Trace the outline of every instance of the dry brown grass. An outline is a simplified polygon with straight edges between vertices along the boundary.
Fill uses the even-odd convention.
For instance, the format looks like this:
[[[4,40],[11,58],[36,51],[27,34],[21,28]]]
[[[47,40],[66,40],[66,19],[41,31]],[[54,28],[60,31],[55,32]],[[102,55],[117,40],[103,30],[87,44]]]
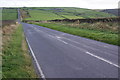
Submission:
[[[21,16],[23,19],[26,18],[31,17],[28,12],[28,11],[22,9],[20,10]]]
[[[60,25],[64,25],[77,28],[83,29],[87,29],[101,31],[106,31],[116,33],[118,33],[118,30],[119,26],[117,22],[105,22],[107,23],[103,22],[89,23],[79,23],[79,24],[75,22],[76,23],[60,23]]]
[[[14,32],[17,28],[19,25],[20,24],[12,24],[8,26],[4,26],[2,29],[2,44],[5,45],[11,38],[12,33],[14,33]]]

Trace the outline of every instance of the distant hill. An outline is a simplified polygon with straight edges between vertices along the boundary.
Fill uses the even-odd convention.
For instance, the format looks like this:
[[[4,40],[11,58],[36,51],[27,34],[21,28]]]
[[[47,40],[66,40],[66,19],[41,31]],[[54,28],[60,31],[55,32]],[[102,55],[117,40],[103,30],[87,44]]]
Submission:
[[[116,15],[117,17],[119,15],[120,17],[120,12],[118,14],[118,10],[119,12],[120,10],[120,9],[104,9],[106,10],[101,10],[99,11],[104,12]]]
[[[47,20],[62,19],[79,19],[94,18],[101,18],[112,17],[116,17],[115,15],[103,12],[96,11],[94,10],[81,8],[69,7],[33,7],[29,8],[31,7],[27,8],[28,7],[22,9],[26,9],[27,12],[28,10],[28,12],[30,16],[31,17],[24,19],[27,20]]]

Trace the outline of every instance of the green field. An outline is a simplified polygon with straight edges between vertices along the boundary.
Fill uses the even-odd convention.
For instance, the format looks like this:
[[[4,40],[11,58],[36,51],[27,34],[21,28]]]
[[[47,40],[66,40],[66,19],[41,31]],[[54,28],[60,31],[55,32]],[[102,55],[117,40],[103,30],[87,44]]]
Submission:
[[[64,17],[68,19],[82,19],[84,18],[80,16],[70,15],[61,15]]]
[[[32,17],[24,19],[27,20],[49,20],[60,19],[64,19],[64,18],[60,16],[50,12],[39,10],[27,10],[29,11],[29,15]]]
[[[17,9],[3,9],[2,12],[2,20],[16,20],[17,18]]]
[[[72,35],[77,35],[79,36],[88,38],[103,42],[116,45],[120,45],[118,43],[118,31],[117,27],[118,29],[118,24],[116,23],[101,23],[101,22],[90,24],[92,23],[82,23],[80,24],[66,23],[61,22],[63,23],[58,22],[60,23],[54,22],[56,23],[52,22],[48,22],[50,23],[31,23],[34,24],[45,27],[53,29],[67,33],[74,34]]]
[[[27,20],[47,20],[62,19],[76,19],[91,18],[95,18],[110,17],[115,17],[115,15],[102,12],[100,12],[93,10],[80,8],[68,7],[41,7],[39,8],[24,8],[22,9],[27,10],[30,16],[31,17],[24,19]]]

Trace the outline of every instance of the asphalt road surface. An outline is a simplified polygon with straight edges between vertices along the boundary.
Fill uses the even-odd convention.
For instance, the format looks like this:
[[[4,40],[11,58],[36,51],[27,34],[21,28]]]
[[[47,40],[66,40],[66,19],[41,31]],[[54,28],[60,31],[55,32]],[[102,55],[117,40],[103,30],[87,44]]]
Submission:
[[[22,23],[27,41],[34,59],[36,62],[37,67],[42,77],[49,78],[118,78],[118,68],[120,68],[120,66],[118,66],[118,46],[116,46],[104,43],[89,39],[61,32],[47,28],[40,26],[34,25],[32,24]]]

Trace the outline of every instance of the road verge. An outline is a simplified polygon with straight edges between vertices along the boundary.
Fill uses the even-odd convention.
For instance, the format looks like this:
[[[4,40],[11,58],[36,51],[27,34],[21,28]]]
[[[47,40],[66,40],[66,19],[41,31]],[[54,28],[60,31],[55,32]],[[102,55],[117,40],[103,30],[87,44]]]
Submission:
[[[3,78],[37,78],[37,76],[34,70],[31,57],[30,57],[27,46],[25,40],[23,33],[23,30],[21,25],[17,25],[17,27],[15,28],[13,32],[8,34],[4,33],[4,36],[7,36],[8,40],[5,39],[7,38],[3,38],[3,41],[6,40],[5,42],[6,42],[3,46],[3,52],[2,56],[3,60],[2,58],[3,62],[2,67],[3,75],[2,73]],[[9,30],[13,29],[9,26],[8,29],[9,27],[8,31]]]

